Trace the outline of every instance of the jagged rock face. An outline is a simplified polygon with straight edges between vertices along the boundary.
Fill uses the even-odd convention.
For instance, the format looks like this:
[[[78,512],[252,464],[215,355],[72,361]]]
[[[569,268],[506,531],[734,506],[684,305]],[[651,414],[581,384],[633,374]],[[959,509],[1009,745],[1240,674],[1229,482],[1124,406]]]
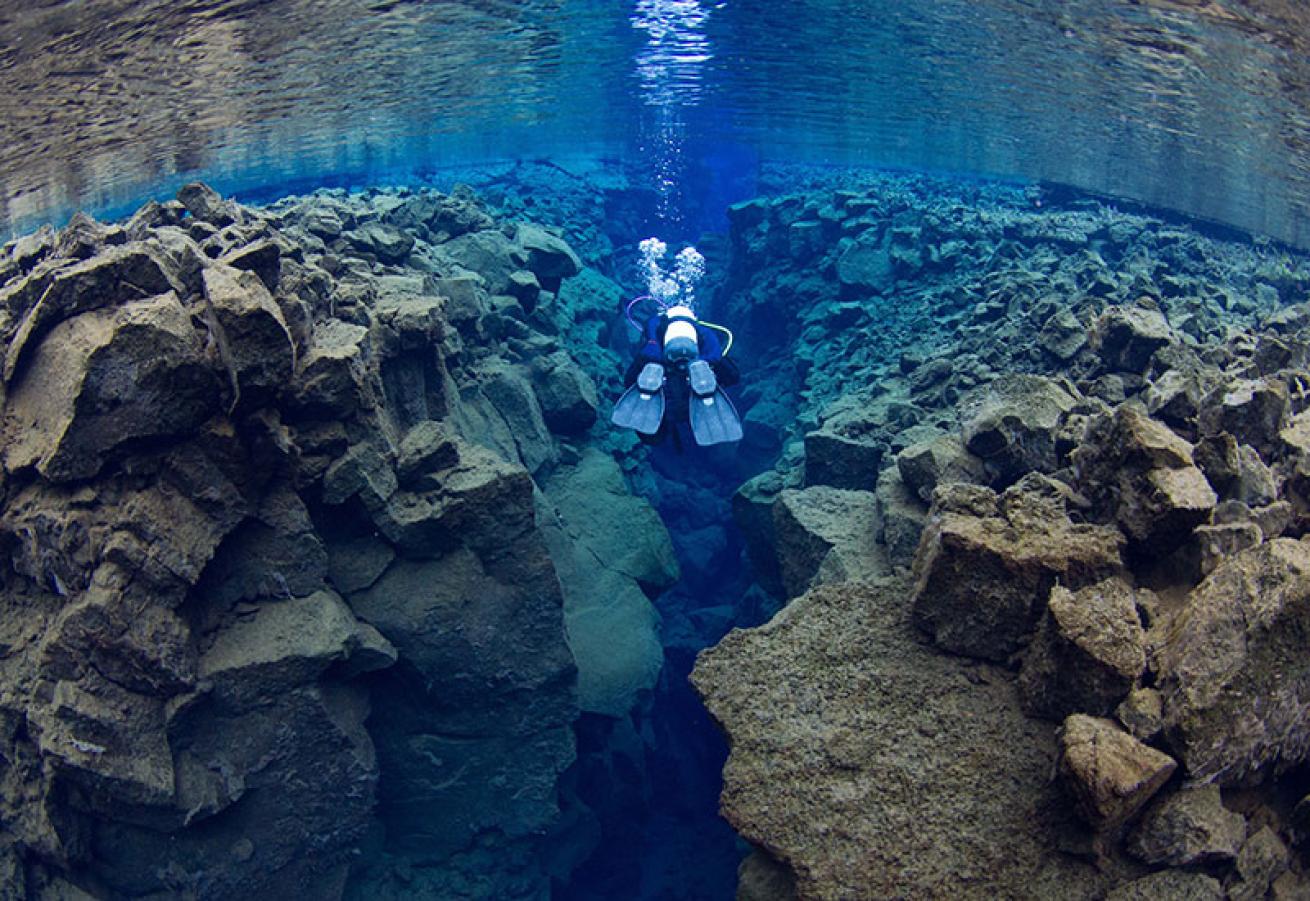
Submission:
[[[916,557],[911,593],[898,599],[938,649],[1020,669],[1012,685],[1024,714],[1066,724],[1061,736],[1066,806],[1080,808],[1085,827],[1062,835],[1059,847],[1105,865],[1111,898],[1294,895],[1304,882],[1285,851],[1300,833],[1287,804],[1304,794],[1304,667],[1290,650],[1301,635],[1299,539],[1310,526],[1310,420],[1305,413],[1310,319],[1298,293],[1275,291],[1276,270],[1307,267],[1196,239],[1187,230],[1083,210],[1036,215],[1030,202],[962,195],[925,180],[812,177],[804,192],[737,205],[730,213],[733,260],[726,291],[732,316],[761,355],[762,400],[794,411],[775,467],[738,492],[737,509],[754,560],[812,572],[814,549],[863,539],[860,517],[834,517],[822,544],[786,543],[770,513],[817,487],[875,492],[877,542],[894,568]],[[724,810],[760,850],[791,865],[796,897],[1005,896],[992,882],[932,892],[903,871],[924,859],[904,850],[937,812],[908,823],[884,815],[888,780],[922,774],[933,751],[903,768],[860,751],[880,727],[915,748],[916,713],[868,725],[943,658],[927,653],[898,680],[886,678],[888,649],[876,641],[846,654],[848,624],[814,638],[815,625],[871,601],[848,580],[814,588],[758,631],[733,635],[703,658],[697,683],[731,736]],[[922,790],[960,808],[951,791],[988,769],[974,756]],[[755,863],[741,871],[744,891],[789,893],[788,879],[762,890],[775,869]],[[1080,887],[1024,885],[1015,897],[1078,895]],[[977,710],[975,756],[1002,716]],[[971,841],[988,842],[995,827],[982,819],[958,828]],[[929,710],[945,703],[928,683],[916,698]],[[1196,868],[1145,875],[1139,862]],[[949,731],[935,721],[928,730],[949,745]],[[1016,858],[1033,850],[1013,834]],[[973,681],[995,681],[985,664]]]
[[[874,577],[882,573],[876,542],[876,511],[874,495],[870,492],[848,491],[821,486],[813,486],[802,491],[786,490],[779,495],[773,506],[773,530],[784,587],[789,597],[802,594],[811,587],[822,583]]]
[[[999,498],[982,488],[975,507],[958,513],[939,500],[924,532],[914,564],[915,584],[912,600],[915,621],[945,650],[1002,663],[1023,646],[1037,623],[1054,584],[1080,587],[1121,573],[1121,538],[1116,531],[1099,526],[1071,523],[1060,502],[1040,498],[1033,502],[1024,485],[1018,485]]]
[[[1071,592],[1060,584],[1052,588],[1038,634],[1024,660],[1019,686],[1026,711],[1058,722],[1076,711],[1101,716],[1110,714],[1126,696],[1146,667],[1145,639],[1131,586],[1121,578],[1114,578]]]
[[[1281,771],[1305,761],[1310,753],[1310,722],[1304,714],[1310,693],[1310,670],[1299,635],[1304,635],[1310,615],[1310,544],[1281,537],[1226,559],[1193,591],[1159,653],[1160,684],[1165,703],[1165,721],[1170,739],[1192,778],[1230,784],[1246,782],[1264,773]]]
[[[700,657],[692,678],[712,714],[732,736],[721,811],[746,839],[759,843],[792,871],[800,898],[867,899],[896,896],[1020,896],[1101,897],[1116,877],[1053,849],[1068,808],[1049,779],[1056,752],[1053,727],[1022,716],[1009,674],[989,666],[973,667],[922,646],[909,623],[904,582],[886,581],[869,584],[843,583],[822,586],[794,601],[766,627],[734,633]]]
[[[175,203],[147,205],[122,229],[80,219],[47,241],[10,246],[0,268],[0,333],[7,339],[4,372],[3,653],[0,657],[0,814],[17,851],[0,859],[33,888],[118,897],[340,897],[350,877],[365,895],[390,875],[352,873],[362,841],[385,830],[391,853],[419,852],[434,884],[505,879],[496,858],[517,858],[517,893],[544,894],[551,880],[540,838],[560,825],[560,776],[573,760],[580,663],[587,708],[623,717],[660,673],[657,619],[645,595],[677,578],[666,534],[648,505],[630,498],[610,457],[572,453],[572,472],[603,472],[606,519],[561,488],[548,504],[538,487],[562,460],[557,433],[584,442],[598,415],[594,379],[614,358],[593,353],[585,369],[558,343],[556,321],[529,308],[581,267],[562,238],[527,224],[506,235],[471,196],[424,195],[293,199],[267,210],[247,209],[194,184]],[[618,688],[591,689],[614,670],[603,644],[625,627],[644,655]],[[531,274],[536,292],[492,298],[486,287],[527,286]],[[461,262],[436,278],[420,267],[443,257]],[[585,618],[620,604],[624,616]]]

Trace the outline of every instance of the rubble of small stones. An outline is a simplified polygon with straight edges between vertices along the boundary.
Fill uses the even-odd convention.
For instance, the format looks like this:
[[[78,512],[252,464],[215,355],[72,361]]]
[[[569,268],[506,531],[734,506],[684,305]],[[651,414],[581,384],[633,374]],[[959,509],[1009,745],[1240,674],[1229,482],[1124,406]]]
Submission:
[[[1089,200],[1044,205],[1042,188],[947,184],[926,178],[790,174],[790,193],[744,202],[730,209],[732,269],[721,294],[756,364],[744,388],[748,440],[775,460],[740,490],[734,508],[762,586],[787,604],[768,626],[736,631],[701,656],[692,679],[730,740],[722,813],[758,849],[742,870],[743,897],[842,899],[894,897],[1299,898],[1310,892],[1307,780],[1310,762],[1310,264],[1269,243],[1224,241]]]
[[[197,183],[115,225],[84,218],[7,245],[0,255],[3,614],[0,618],[0,897],[137,898],[544,897],[595,846],[597,827],[561,777],[577,758],[574,724],[584,712],[620,718],[636,708],[660,675],[659,617],[648,600],[679,576],[668,535],[651,507],[628,492],[599,416],[600,397],[612,395],[622,362],[602,346],[573,357],[569,332],[608,325],[621,289],[582,262],[558,232],[495,215],[469,190],[324,193],[246,208]]]

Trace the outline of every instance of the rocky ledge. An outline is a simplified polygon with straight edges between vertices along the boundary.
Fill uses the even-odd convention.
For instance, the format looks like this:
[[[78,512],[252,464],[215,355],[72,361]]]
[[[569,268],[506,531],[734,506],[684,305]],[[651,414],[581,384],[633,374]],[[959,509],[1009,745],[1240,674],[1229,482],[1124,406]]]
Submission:
[[[620,368],[601,347],[575,360],[558,336],[610,322],[620,289],[581,262],[556,232],[493,217],[468,190],[314,195],[259,209],[237,205],[198,183],[114,226],[79,217],[59,232],[46,230],[7,245],[0,257],[3,605],[0,621],[0,897],[129,898],[544,897],[596,841],[584,806],[570,804],[561,777],[576,757],[573,723],[582,712],[622,717],[656,681],[662,660],[650,596],[678,577],[667,534],[649,506],[629,495],[613,456],[590,449],[601,386]]]
[[[763,449],[771,422],[795,421],[778,465],[740,490],[735,507],[763,585],[788,604],[767,626],[734,632],[699,658],[692,680],[731,741],[721,810],[758,851],[742,865],[739,899],[845,899],[899,897],[1306,898],[1310,800],[1310,307],[1305,263],[1274,247],[1231,244],[1087,202],[1036,209],[1033,191],[953,187],[891,176],[871,186],[853,179],[733,208],[731,298],[764,354],[759,399],[748,416]]]

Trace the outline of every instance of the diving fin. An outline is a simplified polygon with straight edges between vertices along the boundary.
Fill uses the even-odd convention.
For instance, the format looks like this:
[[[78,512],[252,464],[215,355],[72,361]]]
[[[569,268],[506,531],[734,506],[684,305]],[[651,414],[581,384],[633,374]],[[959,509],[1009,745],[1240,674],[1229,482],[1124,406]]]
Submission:
[[[652,435],[659,430],[665,410],[665,399],[663,389],[665,375],[663,365],[651,361],[643,367],[635,384],[627,390],[615,405],[611,418],[613,424],[623,428],[631,428],[643,434]]]
[[[741,421],[731,401],[717,383],[717,379],[709,363],[703,360],[697,360],[688,367],[688,377],[691,390],[690,407],[690,424],[697,444],[703,446],[739,441],[743,436]]]

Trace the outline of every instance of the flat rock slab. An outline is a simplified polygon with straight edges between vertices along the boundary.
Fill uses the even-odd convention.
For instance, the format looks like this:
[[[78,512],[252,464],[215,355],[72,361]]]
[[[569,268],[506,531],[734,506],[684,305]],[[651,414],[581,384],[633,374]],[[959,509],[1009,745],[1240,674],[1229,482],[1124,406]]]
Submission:
[[[922,646],[909,622],[907,585],[891,581],[822,585],[793,602],[763,628],[733,632],[701,656],[691,678],[710,711],[728,733],[732,752],[725,769],[721,812],[746,839],[769,850],[795,872],[799,897],[844,900],[892,897],[1100,897],[1120,878],[1057,852],[1053,843],[1068,809],[1049,778],[1057,754],[1052,726],[1023,717],[1010,676],[1000,669],[970,665]]]

